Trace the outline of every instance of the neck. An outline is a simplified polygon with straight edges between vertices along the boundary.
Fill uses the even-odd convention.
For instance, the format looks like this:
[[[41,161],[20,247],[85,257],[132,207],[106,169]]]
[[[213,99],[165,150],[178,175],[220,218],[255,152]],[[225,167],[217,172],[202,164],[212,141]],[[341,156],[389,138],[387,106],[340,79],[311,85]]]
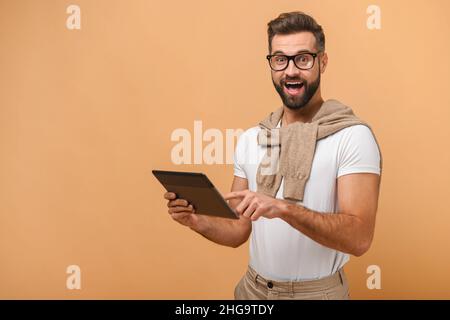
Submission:
[[[318,97],[313,97],[308,103],[308,104],[301,108],[297,110],[293,110],[283,105],[284,112],[282,118],[282,126],[288,125],[291,123],[298,121],[306,123],[311,121],[320,108],[324,101],[320,95],[316,96]]]

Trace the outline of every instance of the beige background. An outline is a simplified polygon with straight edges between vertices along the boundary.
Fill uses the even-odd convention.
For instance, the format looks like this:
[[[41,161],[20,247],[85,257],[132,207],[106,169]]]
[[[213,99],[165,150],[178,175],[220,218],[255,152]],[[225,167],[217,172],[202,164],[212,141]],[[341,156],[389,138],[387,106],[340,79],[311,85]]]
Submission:
[[[449,194],[450,82],[449,1],[239,1],[235,0],[149,1],[76,0],[81,9],[81,30],[66,29],[66,8],[72,1],[0,1],[0,298],[232,298],[234,286],[246,269],[248,244],[234,250],[216,245],[175,223],[168,216],[162,188],[151,175],[152,168],[206,172],[223,193],[230,189],[233,174],[232,165],[173,165],[169,154],[175,143],[169,138],[175,128],[193,129],[194,120],[202,120],[204,129],[250,128],[281,103],[273,87],[265,57],[267,53],[266,23],[283,11],[303,10],[315,17],[325,30],[330,64],[322,80],[324,97],[338,99],[353,107],[355,113],[372,125],[382,148],[384,168],[375,239],[369,252],[360,258],[352,258],[346,268],[354,298],[450,298],[450,232]],[[82,273],[82,290],[66,290],[66,267],[72,264],[80,265]],[[371,4],[380,5],[382,12],[382,30],[368,30],[366,8]],[[366,268],[374,263],[382,269],[382,290],[368,290]]]

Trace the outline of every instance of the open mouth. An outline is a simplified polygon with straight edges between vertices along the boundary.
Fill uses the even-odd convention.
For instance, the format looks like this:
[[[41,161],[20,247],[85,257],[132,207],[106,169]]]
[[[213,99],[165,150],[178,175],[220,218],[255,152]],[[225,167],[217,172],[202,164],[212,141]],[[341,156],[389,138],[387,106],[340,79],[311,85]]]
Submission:
[[[290,95],[296,95],[300,94],[303,90],[304,86],[304,83],[299,81],[288,81],[284,83],[284,88],[286,92]]]

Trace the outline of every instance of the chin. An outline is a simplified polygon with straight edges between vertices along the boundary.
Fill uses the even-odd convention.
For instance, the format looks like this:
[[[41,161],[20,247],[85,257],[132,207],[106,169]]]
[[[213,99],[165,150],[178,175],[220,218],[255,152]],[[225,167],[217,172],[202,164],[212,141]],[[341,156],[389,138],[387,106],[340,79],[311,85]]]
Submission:
[[[307,103],[302,102],[304,101],[298,103],[294,103],[288,100],[289,99],[284,99],[284,105],[288,108],[292,110],[298,110],[305,107]]]

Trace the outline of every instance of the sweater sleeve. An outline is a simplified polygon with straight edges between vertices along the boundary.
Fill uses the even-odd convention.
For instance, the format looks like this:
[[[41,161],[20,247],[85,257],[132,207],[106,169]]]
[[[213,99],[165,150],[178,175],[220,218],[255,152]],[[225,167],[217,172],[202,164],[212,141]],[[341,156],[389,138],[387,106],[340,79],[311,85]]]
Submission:
[[[380,174],[380,151],[371,129],[364,125],[356,125],[350,127],[345,134],[338,148],[338,170],[337,177],[348,174],[355,173],[371,173]]]

